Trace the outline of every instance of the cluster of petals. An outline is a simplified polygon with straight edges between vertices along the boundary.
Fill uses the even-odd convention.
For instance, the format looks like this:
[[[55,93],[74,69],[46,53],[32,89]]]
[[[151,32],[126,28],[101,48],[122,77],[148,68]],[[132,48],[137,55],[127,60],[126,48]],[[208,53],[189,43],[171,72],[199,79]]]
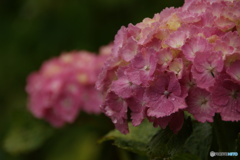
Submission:
[[[83,111],[92,114],[99,114],[100,110],[99,105],[101,105],[103,99],[101,93],[95,89],[95,83],[98,75],[100,71],[105,59],[109,56],[111,49],[111,45],[100,48],[100,55],[98,55],[85,51],[75,51],[64,53],[58,57],[51,59],[47,61],[41,66],[40,70],[29,75],[27,79],[27,83],[26,90],[29,96],[28,101],[28,106],[30,111],[38,118],[44,119],[49,122],[52,126],[57,127],[61,127],[67,123],[71,123],[75,121],[80,111]]]
[[[168,126],[176,133],[181,129],[184,119],[184,112],[188,112],[192,114],[195,119],[200,122],[213,122],[213,117],[215,113],[219,113],[224,121],[240,121],[240,0],[185,0],[184,6],[177,8],[166,8],[162,12],[155,14],[153,18],[146,18],[141,22],[135,25],[129,23],[128,27],[121,27],[115,37],[111,57],[106,61],[95,86],[104,93],[104,102],[100,109],[113,121],[115,127],[123,133],[128,133],[128,121],[130,118],[134,126],[141,124],[142,120],[146,118],[156,126],[163,128]]]

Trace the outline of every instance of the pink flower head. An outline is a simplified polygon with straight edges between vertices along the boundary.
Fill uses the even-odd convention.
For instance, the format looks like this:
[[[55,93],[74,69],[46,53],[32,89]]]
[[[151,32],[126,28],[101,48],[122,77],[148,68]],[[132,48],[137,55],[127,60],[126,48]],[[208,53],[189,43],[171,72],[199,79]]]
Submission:
[[[207,121],[209,122],[213,122],[213,117],[215,113],[215,111],[213,107],[211,106],[210,101],[210,92],[207,91],[203,89],[199,88],[195,88],[191,89],[188,96],[186,100],[187,102],[188,107],[186,110],[194,116],[197,121],[202,122],[202,123]]]
[[[183,111],[188,111],[200,122],[212,122],[215,113],[219,111],[224,120],[239,120],[237,117],[239,109],[233,108],[233,103],[238,103],[238,91],[229,91],[225,89],[219,89],[221,84],[217,82],[224,74],[228,74],[229,83],[237,89],[239,85],[240,42],[240,29],[239,25],[240,9],[240,2],[236,0],[185,0],[184,6],[177,8],[166,8],[162,12],[155,14],[153,18],[146,18],[141,22],[135,25],[129,23],[128,27],[122,27],[118,32],[115,38],[111,57],[105,64],[96,84],[97,88],[102,91],[105,96],[105,103],[102,107],[103,112],[112,119],[117,129],[124,133],[128,131],[127,120],[129,115],[134,126],[139,125],[145,117],[155,125],[164,128],[168,126],[176,133],[181,129],[183,121]],[[116,102],[119,103],[120,109],[117,111],[113,109]],[[113,98],[108,94],[114,94]],[[229,116],[233,115],[232,119]]]
[[[97,92],[94,88],[98,73],[100,72],[99,67],[103,65],[103,61],[108,54],[107,51],[98,56],[85,51],[74,51],[72,52],[63,54],[59,57],[51,59],[47,61],[42,65],[41,69],[37,72],[33,73],[28,77],[27,82],[26,90],[29,95],[29,101],[28,106],[30,110],[36,117],[40,118],[45,119],[50,122],[53,126],[57,127],[61,127],[66,123],[73,123],[77,117],[80,110],[82,110],[88,113],[93,113],[97,114],[101,112],[99,107],[102,102],[102,96],[98,90]]]
[[[236,83],[235,83],[227,76],[222,76],[221,78],[220,76],[215,86],[213,87],[212,92],[211,99],[212,103],[217,110],[220,114],[222,118],[222,120],[227,121],[239,121],[240,119],[240,85]]]

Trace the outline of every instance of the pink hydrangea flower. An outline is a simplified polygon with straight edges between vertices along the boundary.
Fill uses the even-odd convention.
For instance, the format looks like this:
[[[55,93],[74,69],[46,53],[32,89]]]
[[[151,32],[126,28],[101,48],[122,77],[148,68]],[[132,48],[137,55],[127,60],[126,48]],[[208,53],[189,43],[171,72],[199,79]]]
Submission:
[[[183,53],[185,56],[187,60],[192,61],[193,61],[195,57],[197,52],[203,52],[210,51],[210,45],[206,39],[202,37],[197,36],[199,37],[194,37],[190,39],[189,38],[187,42],[186,42],[182,48]]]
[[[106,97],[106,101],[105,102],[101,107],[104,113],[111,118],[112,121],[115,125],[117,129],[121,130],[122,133],[128,133],[127,115],[127,110],[128,110],[126,101],[125,100],[121,98],[113,92],[109,92]]]
[[[215,85],[212,90],[212,94],[211,97],[212,103],[220,114],[222,118],[222,120],[227,121],[239,121],[240,119],[240,85],[236,83],[233,82],[230,78],[230,77],[223,75],[225,76],[220,77]]]
[[[130,98],[126,99],[126,101],[130,110],[131,110],[131,115],[132,123],[134,126],[138,126],[144,119],[146,115],[147,106],[146,104],[147,98],[145,93],[145,89],[143,88],[138,88],[135,95]]]
[[[184,66],[182,58],[176,58],[170,63],[169,67],[169,71],[174,73],[177,77],[179,79],[183,78],[182,77]]]
[[[168,126],[176,133],[181,129],[184,120],[183,115],[184,110],[191,113],[198,122],[212,122],[215,113],[219,112],[224,120],[238,120],[239,109],[233,107],[234,102],[238,104],[238,91],[232,90],[239,88],[239,83],[240,37],[240,29],[239,25],[240,11],[240,2],[236,0],[185,0],[184,6],[177,8],[166,8],[162,12],[155,14],[153,18],[146,18],[141,22],[135,25],[131,24],[120,29],[115,37],[113,46],[112,55],[109,60],[105,63],[96,85],[98,89],[104,93],[105,99],[105,103],[102,107],[103,112],[112,119],[117,129],[124,133],[127,133],[127,116],[130,115],[132,122],[135,126],[140,124],[145,117],[155,125],[164,128]],[[224,88],[218,81],[225,74],[229,75],[227,80],[223,83],[229,83],[230,87]],[[121,102],[117,110],[113,109],[116,102]],[[114,93],[114,98],[108,95]],[[230,114],[235,118],[231,119]]]
[[[136,86],[128,77],[124,72],[125,72],[125,68],[119,68],[118,73],[117,71],[118,80],[117,80],[113,82],[112,81],[111,90],[112,91],[114,92],[122,98],[128,98],[134,95],[136,90]]]
[[[227,69],[228,70],[226,70],[229,75],[240,84],[240,60],[237,60],[231,64],[230,65]]]
[[[133,64],[127,69],[126,73],[130,80],[134,83],[138,85],[142,84],[144,86],[148,86],[149,81],[153,79],[153,75],[156,69],[157,63],[157,59],[156,57],[157,55],[155,50],[149,49],[146,50],[142,49],[138,55],[134,57],[131,64]]]
[[[196,88],[191,89],[188,96],[186,100],[188,107],[186,110],[194,116],[194,118],[200,122],[204,122],[208,121],[209,122],[213,122],[213,117],[215,113],[215,110],[210,103],[210,92],[207,91],[203,89],[195,87]]]
[[[162,69],[165,70],[169,65],[172,61],[173,59],[173,55],[170,49],[169,48],[165,49],[165,48],[161,50],[160,50],[158,54],[158,64],[160,64]]]
[[[178,112],[174,113],[169,116],[168,116],[161,118],[151,117],[150,116],[149,121],[153,122],[153,126],[155,127],[159,127],[158,126],[162,128],[163,129],[165,129],[168,125],[170,129],[175,133],[176,133],[182,128],[184,121],[184,115],[183,111]]]
[[[155,118],[165,117],[171,115],[171,114],[176,112],[181,109],[183,109],[187,107],[185,100],[186,94],[183,94],[181,88],[180,84],[175,75],[171,73],[167,74],[161,73],[160,74],[149,88],[148,88],[146,93],[148,98],[149,98],[148,102],[148,106],[147,115],[150,117],[157,117]]]
[[[94,88],[98,73],[100,72],[100,68],[103,66],[104,60],[108,57],[111,50],[111,45],[101,49],[101,54],[98,56],[92,53],[84,51],[76,51],[65,53],[58,57],[49,60],[45,62],[42,66],[39,71],[33,73],[28,77],[27,82],[26,90],[29,95],[29,99],[28,106],[30,110],[36,117],[44,119],[48,121],[55,127],[61,127],[66,123],[70,123],[74,122],[78,115],[80,111],[84,111],[88,113],[100,114],[100,107],[99,107],[102,103],[102,94]]]
[[[193,78],[196,80],[197,84],[198,87],[203,88],[209,90],[209,88],[213,86],[215,82],[215,79],[223,69],[223,63],[222,56],[220,53],[216,52],[197,52],[197,54],[195,58],[193,63],[192,70]]]

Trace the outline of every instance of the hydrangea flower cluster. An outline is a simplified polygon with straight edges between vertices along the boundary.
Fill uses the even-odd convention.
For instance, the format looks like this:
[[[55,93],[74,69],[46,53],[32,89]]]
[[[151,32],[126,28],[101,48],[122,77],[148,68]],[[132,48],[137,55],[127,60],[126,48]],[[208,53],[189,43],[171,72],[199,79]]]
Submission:
[[[190,112],[198,122],[213,122],[213,117],[215,113],[219,113],[224,121],[240,121],[240,0],[186,0],[183,6],[179,8],[167,8],[160,13],[155,15],[152,19],[146,18],[141,22],[135,25],[131,24],[120,29],[115,37],[114,43],[111,56],[105,64],[96,84],[97,89],[103,91],[105,99],[101,109],[112,121],[117,129],[124,133],[128,133],[128,116],[130,116],[133,125],[137,126],[146,118],[156,126],[163,128],[169,126],[176,134],[181,128],[184,121],[184,112]]]
[[[111,45],[100,48],[100,56],[86,51],[75,51],[67,53],[63,53],[60,57],[54,58],[47,61],[42,65],[41,69],[37,72],[33,73],[28,77],[27,82],[26,90],[29,95],[29,100],[28,105],[30,110],[36,117],[41,118],[46,120],[55,127],[60,127],[67,123],[72,123],[76,119],[78,114],[80,110],[84,111],[88,113],[99,114],[100,110],[99,106],[102,102],[102,94],[95,89],[95,83],[98,75],[100,71],[105,59],[109,56],[111,49]]]

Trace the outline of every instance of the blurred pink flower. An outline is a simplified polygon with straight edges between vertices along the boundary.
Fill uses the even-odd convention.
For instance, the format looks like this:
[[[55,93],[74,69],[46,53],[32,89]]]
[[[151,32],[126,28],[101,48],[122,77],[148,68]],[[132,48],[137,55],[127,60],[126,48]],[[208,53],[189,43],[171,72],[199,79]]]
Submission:
[[[95,89],[95,84],[98,75],[105,60],[109,56],[112,46],[110,45],[100,49],[100,56],[86,51],[73,51],[68,53],[64,53],[60,56],[49,60],[45,62],[42,66],[39,71],[33,73],[28,77],[27,82],[26,90],[29,96],[28,106],[30,110],[36,117],[44,119],[48,121],[55,127],[60,127],[67,123],[73,123],[76,119],[80,111],[83,111],[88,113],[99,114],[100,112],[100,107],[103,98],[101,93]]]

